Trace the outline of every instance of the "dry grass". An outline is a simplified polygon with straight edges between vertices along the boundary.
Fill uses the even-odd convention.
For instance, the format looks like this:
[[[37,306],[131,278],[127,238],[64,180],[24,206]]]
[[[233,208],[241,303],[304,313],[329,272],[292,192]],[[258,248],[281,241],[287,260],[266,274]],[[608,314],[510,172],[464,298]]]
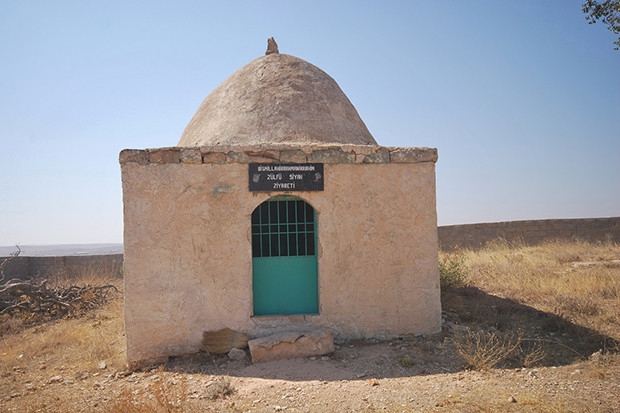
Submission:
[[[122,280],[118,278],[104,277],[88,269],[81,278],[58,276],[49,279],[48,286],[98,286],[110,284],[115,286],[120,290],[109,295],[110,300],[95,311],[76,311],[64,319],[43,323],[37,318],[31,319],[26,316],[3,316],[0,320],[0,378],[17,369],[45,371],[50,366],[55,366],[58,372],[67,369],[95,372],[105,365],[110,368],[123,369],[126,364],[126,355],[118,349],[124,349],[124,334],[122,320],[122,293],[121,288]]]
[[[467,284],[478,288],[489,294],[533,307],[539,310],[557,315],[581,326],[587,327],[620,341],[620,247],[612,243],[593,244],[582,242],[548,242],[538,246],[523,246],[517,247],[498,241],[479,251],[466,250],[458,252],[463,270],[467,275]]]
[[[620,246],[611,243],[593,244],[575,241],[569,242],[548,242],[538,246],[510,245],[500,240],[480,250],[467,250],[440,254],[440,262],[449,263],[450,274],[460,274],[463,286],[456,289],[451,285],[443,290],[443,309],[458,313],[461,322],[470,324],[468,332],[455,335],[453,340],[458,353],[468,368],[482,371],[497,367],[530,367],[563,365],[590,359],[589,368],[593,376],[603,378],[618,370],[618,355],[620,334]]]
[[[184,380],[177,380],[167,377],[164,372],[163,365],[157,369],[152,385],[147,389],[147,393],[153,397],[145,397],[145,395],[137,392],[135,393],[125,389],[106,409],[106,413],[146,413],[150,412],[154,413],[158,412],[167,413],[180,413],[193,411],[187,407],[187,382]]]
[[[122,370],[126,363],[124,353],[119,352],[119,348],[123,348],[124,336],[122,320],[118,318],[122,311],[122,300],[117,299],[96,313],[92,313],[82,318],[67,319],[24,329],[14,334],[5,334],[0,340],[0,374],[19,366],[26,366],[30,368],[44,370],[47,365],[58,365],[91,372],[98,370],[102,362],[110,367]]]

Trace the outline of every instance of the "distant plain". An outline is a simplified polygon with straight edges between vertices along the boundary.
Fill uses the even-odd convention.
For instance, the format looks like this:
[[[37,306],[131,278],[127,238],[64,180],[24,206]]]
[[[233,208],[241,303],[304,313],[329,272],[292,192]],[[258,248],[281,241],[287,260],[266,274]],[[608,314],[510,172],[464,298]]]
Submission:
[[[123,254],[123,244],[117,243],[102,243],[100,244],[70,244],[48,245],[19,245],[20,252],[19,256],[63,256],[86,255]],[[17,246],[0,246],[0,257],[5,257],[17,251]]]

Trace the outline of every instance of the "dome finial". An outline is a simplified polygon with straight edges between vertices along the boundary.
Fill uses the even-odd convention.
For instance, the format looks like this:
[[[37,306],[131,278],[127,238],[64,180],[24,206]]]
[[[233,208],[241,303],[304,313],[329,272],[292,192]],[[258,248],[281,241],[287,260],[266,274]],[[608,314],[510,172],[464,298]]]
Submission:
[[[275,54],[279,54],[278,46],[276,42],[273,37],[270,37],[268,40],[268,45],[265,55]]]

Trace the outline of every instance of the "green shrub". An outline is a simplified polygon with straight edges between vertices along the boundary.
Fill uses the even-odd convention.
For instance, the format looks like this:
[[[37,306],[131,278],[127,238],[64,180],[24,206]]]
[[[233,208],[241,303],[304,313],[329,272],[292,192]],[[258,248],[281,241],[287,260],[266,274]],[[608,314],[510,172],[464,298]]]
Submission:
[[[465,286],[467,283],[467,269],[464,264],[465,260],[465,256],[461,253],[440,253],[439,260],[440,284],[442,290],[447,290],[453,288],[457,288]]]
[[[405,367],[409,368],[415,366],[416,364],[415,360],[410,356],[408,355],[404,355],[398,358],[398,363],[403,367]]]

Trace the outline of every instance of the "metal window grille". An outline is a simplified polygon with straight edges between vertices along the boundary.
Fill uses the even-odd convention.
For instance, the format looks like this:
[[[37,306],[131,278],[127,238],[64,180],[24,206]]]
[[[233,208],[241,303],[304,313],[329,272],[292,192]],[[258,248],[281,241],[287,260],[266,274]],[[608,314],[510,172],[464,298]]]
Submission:
[[[252,214],[252,247],[253,257],[315,256],[315,213],[313,207],[301,200],[271,200],[263,203],[256,208]]]

